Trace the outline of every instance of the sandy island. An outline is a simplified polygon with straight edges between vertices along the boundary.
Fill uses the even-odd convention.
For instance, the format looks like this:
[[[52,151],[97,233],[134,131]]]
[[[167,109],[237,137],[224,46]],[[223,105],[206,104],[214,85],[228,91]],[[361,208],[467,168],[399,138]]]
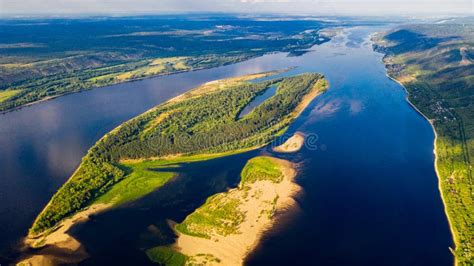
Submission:
[[[305,137],[300,133],[298,132],[291,137],[287,140],[283,144],[273,148],[273,151],[283,153],[291,153],[296,152],[300,150],[304,144]]]
[[[226,201],[239,200],[237,208],[246,217],[239,223],[237,232],[225,234],[212,229],[196,226],[196,231],[204,230],[210,238],[206,238],[180,233],[177,241],[172,248],[188,257],[186,264],[209,265],[242,265],[248,254],[256,247],[264,232],[274,224],[279,214],[283,213],[296,204],[294,197],[301,189],[294,181],[296,173],[295,167],[291,162],[266,156],[279,167],[283,177],[281,181],[277,183],[267,180],[259,180],[244,187],[240,184],[238,188],[232,189],[227,192],[221,193],[215,196],[223,195],[218,199],[221,203],[224,199]],[[208,199],[207,204],[211,201]]]

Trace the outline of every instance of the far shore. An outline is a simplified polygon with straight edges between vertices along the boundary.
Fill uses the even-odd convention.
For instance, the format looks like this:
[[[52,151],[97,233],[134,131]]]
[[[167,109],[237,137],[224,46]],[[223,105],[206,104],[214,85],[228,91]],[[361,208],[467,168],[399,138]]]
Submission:
[[[101,86],[95,86],[91,87],[81,90],[62,93],[55,95],[49,96],[30,102],[8,109],[0,111],[0,115],[19,110],[39,103],[44,102],[55,99],[59,97],[66,96],[66,95],[75,94],[88,91],[95,89],[98,89],[121,84],[134,82],[139,81],[171,75],[178,74],[207,69],[205,68],[197,68],[190,70],[183,70],[174,72],[152,75],[143,77],[139,77],[127,80],[125,80]],[[250,58],[245,60],[252,59]],[[220,65],[223,66],[225,65]]]
[[[81,90],[62,93],[55,95],[49,96],[30,102],[8,109],[0,111],[0,115],[6,114],[10,112],[17,111],[23,108],[31,106],[39,103],[44,102],[55,99],[59,97],[83,92],[106,87],[127,83],[139,81],[166,76],[191,72],[208,69],[216,68],[239,63],[243,62],[272,53],[267,53],[260,55],[250,56],[246,58],[241,61],[229,63],[225,63],[221,65],[212,67],[201,67],[188,70],[180,70],[172,72],[164,73],[141,77],[138,77],[109,84],[101,86],[95,86],[91,87]]]

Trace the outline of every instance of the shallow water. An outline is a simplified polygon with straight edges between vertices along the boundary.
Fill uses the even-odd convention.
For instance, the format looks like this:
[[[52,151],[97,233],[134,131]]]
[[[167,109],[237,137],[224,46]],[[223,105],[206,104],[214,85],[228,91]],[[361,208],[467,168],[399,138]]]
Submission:
[[[24,234],[34,218],[56,190],[74,170],[89,147],[104,134],[122,122],[168,99],[204,82],[231,76],[297,66],[282,76],[311,71],[322,72],[330,82],[330,90],[314,101],[289,129],[288,133],[299,131],[312,136],[313,145],[306,146],[297,154],[279,156],[299,164],[298,183],[305,189],[298,199],[299,207],[266,236],[259,247],[247,260],[250,265],[287,264],[346,265],[452,265],[452,257],[448,249],[452,242],[438,189],[433,163],[433,133],[428,122],[407,104],[404,89],[386,77],[381,55],[373,52],[366,37],[378,28],[355,28],[327,43],[316,47],[314,51],[298,57],[288,57],[283,53],[271,54],[234,65],[128,83],[62,97],[0,116],[0,234],[2,238],[0,248],[7,257],[11,247]],[[158,244],[172,243],[173,236],[165,222],[169,219],[179,222],[204,201],[206,197],[237,184],[240,171],[246,160],[261,153],[270,153],[268,148],[258,151],[185,166],[180,176],[159,190],[137,202],[95,217],[90,222],[74,227],[70,232],[83,243],[92,257],[83,264],[128,263],[143,264],[147,262],[143,250]]]

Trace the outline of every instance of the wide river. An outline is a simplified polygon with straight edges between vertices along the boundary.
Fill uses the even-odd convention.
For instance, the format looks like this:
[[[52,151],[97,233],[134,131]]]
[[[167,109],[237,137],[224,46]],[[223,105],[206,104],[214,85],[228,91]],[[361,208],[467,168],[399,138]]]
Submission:
[[[433,140],[434,134],[428,122],[406,102],[403,88],[386,77],[381,55],[372,50],[369,35],[379,28],[351,28],[326,43],[299,57],[288,57],[283,53],[271,54],[233,65],[117,85],[62,97],[0,116],[0,264],[16,259],[15,246],[26,233],[33,220],[57,189],[67,180],[89,148],[103,135],[121,123],[170,98],[208,81],[256,72],[294,67],[287,75],[310,71],[322,72],[331,83],[328,92],[317,98],[291,126],[288,133],[299,131],[311,135],[311,143],[295,154],[279,156],[298,163],[299,172],[297,182],[304,188],[297,200],[300,205],[266,235],[260,245],[247,259],[249,265],[450,265],[454,262],[449,250],[452,241],[439,193],[434,168]],[[94,217],[91,221],[74,227],[70,233],[83,243],[91,256],[84,264],[91,265],[110,263],[136,265],[148,263],[144,250],[157,244],[172,243],[173,237],[167,224],[168,219],[179,222],[210,195],[236,185],[239,173],[248,158],[263,153],[271,153],[267,147],[258,151],[185,166],[180,176],[159,190],[136,202]]]

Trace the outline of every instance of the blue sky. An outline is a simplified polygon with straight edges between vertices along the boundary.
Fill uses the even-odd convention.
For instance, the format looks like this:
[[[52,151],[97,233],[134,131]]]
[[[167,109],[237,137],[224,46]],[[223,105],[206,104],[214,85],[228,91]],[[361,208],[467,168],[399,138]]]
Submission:
[[[117,14],[156,13],[207,12],[267,13],[319,14],[326,15],[353,14],[357,15],[382,15],[389,14],[393,15],[426,14],[447,14],[460,13],[474,15],[474,0],[364,0],[360,1],[354,0],[0,0],[0,14],[89,14],[94,13]]]

